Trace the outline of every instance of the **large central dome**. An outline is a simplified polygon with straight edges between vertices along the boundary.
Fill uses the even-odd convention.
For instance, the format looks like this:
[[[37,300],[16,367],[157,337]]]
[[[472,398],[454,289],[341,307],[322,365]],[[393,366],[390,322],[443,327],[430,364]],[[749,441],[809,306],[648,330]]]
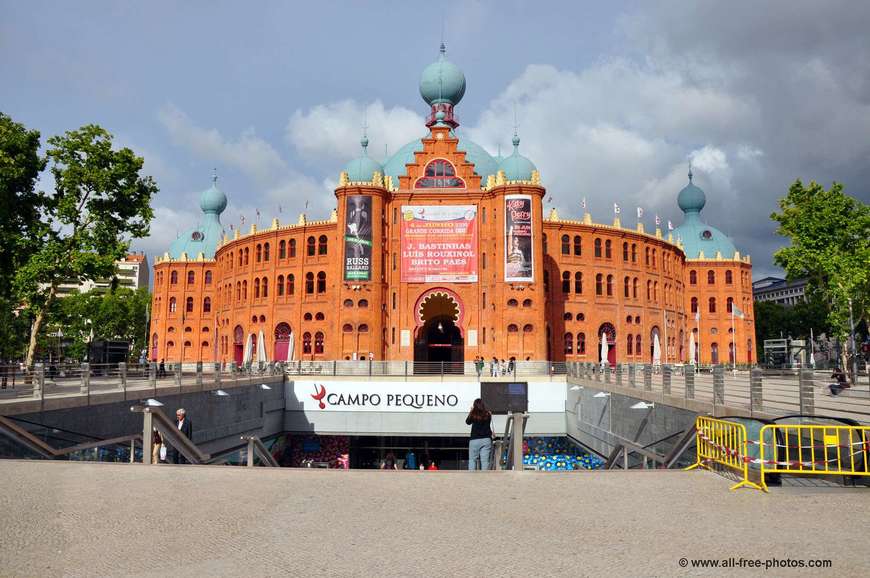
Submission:
[[[467,161],[475,164],[475,173],[485,181],[487,176],[497,174],[499,161],[479,145],[468,139],[460,137],[456,150],[465,151]],[[406,144],[386,160],[383,166],[384,174],[392,177],[394,183],[398,184],[399,177],[406,174],[406,164],[411,164],[415,162],[415,152],[423,151],[422,137]]]

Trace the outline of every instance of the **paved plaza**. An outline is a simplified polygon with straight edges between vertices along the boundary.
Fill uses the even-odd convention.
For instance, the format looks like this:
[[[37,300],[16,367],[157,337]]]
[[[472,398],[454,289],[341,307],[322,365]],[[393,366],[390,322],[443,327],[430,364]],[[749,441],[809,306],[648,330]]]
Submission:
[[[275,469],[210,466],[153,466],[59,462],[3,461],[0,465],[0,523],[3,530],[0,571],[3,576],[197,576],[220,575],[253,576],[366,576],[603,575],[652,576],[762,574],[763,570],[704,570],[680,567],[680,558],[831,559],[831,572],[843,577],[870,574],[865,521],[870,513],[870,493],[863,489],[804,487],[774,488],[769,495],[749,490],[728,492],[729,480],[708,472],[648,471],[545,474],[541,473],[396,472]],[[780,569],[766,575],[818,575],[818,570]]]

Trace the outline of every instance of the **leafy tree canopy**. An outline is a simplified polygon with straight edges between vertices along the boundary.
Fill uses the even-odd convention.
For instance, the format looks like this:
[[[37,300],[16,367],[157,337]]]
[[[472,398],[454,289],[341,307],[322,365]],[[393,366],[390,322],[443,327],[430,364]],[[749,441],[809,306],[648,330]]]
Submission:
[[[870,310],[870,206],[844,193],[842,184],[834,183],[828,191],[813,181],[807,187],[798,179],[790,188],[787,196],[780,200],[781,213],[772,213],[771,218],[779,224],[777,232],[791,241],[790,245],[782,248],[774,254],[774,261],[785,270],[789,279],[808,278],[811,297],[820,300],[827,308],[827,323],[833,332],[843,338],[849,331],[849,302],[851,298],[856,325],[861,320],[867,321]]]

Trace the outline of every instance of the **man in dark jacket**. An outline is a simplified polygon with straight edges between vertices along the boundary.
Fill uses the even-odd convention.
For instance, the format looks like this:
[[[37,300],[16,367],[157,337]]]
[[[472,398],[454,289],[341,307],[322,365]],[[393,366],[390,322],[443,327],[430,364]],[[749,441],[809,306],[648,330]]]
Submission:
[[[192,441],[192,424],[190,418],[187,418],[185,408],[179,408],[176,412],[176,426],[179,431]],[[172,453],[170,461],[173,463],[180,464],[189,463],[185,457],[176,449],[172,447]]]

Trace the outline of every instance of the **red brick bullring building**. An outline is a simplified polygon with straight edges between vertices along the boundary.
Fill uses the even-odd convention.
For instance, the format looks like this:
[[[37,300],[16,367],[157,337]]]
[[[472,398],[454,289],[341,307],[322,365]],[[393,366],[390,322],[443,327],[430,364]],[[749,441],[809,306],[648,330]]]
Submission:
[[[534,163],[520,154],[517,135],[511,156],[494,156],[459,134],[453,108],[465,94],[465,75],[445,58],[443,48],[438,60],[424,70],[419,91],[430,108],[425,135],[402,148],[382,164],[366,155],[368,139],[362,138],[362,156],[347,164],[335,193],[337,206],[327,220],[309,221],[303,214],[295,224],[281,225],[276,219],[268,228],[228,234],[219,221],[227,199],[215,184],[201,195],[201,223],[172,243],[169,251],[156,260],[150,354],[153,360],[238,363],[264,355],[269,361],[355,359],[437,361],[473,360],[475,356],[539,360],[600,361],[602,339],[607,339],[609,362],[686,362],[693,340],[702,363],[752,362],[754,330],[750,259],[740,254],[725,235],[699,218],[706,195],[690,181],[677,197],[685,221],[672,231],[624,228],[617,217],[611,225],[593,223],[587,212],[580,221],[561,219],[555,209],[544,215],[542,201],[546,192]]]

